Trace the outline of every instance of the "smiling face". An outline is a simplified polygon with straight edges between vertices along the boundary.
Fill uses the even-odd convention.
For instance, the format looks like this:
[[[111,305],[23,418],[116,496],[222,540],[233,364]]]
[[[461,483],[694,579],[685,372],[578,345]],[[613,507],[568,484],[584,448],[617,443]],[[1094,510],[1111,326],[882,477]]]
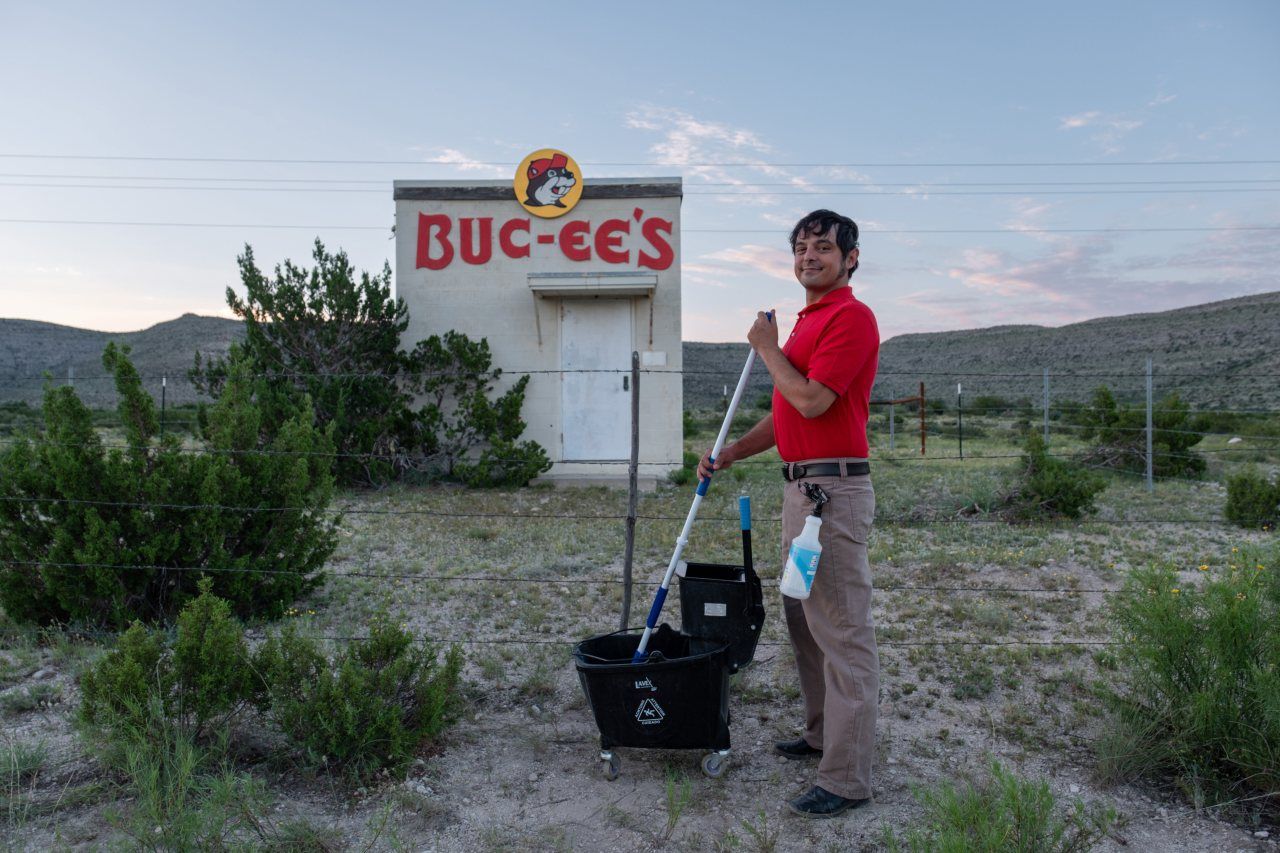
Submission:
[[[559,204],[561,199],[565,197],[577,182],[574,173],[567,169],[554,167],[546,170],[544,174],[530,183],[530,198],[543,205]]]
[[[858,248],[853,248],[847,253],[842,253],[837,243],[837,226],[833,225],[825,232],[816,234],[808,231],[797,234],[794,246],[794,270],[797,280],[805,287],[808,300],[811,304],[833,290],[848,284],[850,271],[857,262]]]

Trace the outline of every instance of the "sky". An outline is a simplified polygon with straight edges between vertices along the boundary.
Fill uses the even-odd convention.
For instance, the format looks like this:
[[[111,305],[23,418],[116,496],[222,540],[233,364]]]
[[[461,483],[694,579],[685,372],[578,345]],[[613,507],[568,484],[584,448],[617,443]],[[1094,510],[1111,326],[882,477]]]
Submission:
[[[740,341],[757,309],[793,312],[803,303],[785,240],[793,222],[809,210],[827,206],[855,218],[863,229],[855,293],[875,310],[883,336],[1009,324],[1061,325],[1095,317],[1165,310],[1280,288],[1280,2],[880,3],[365,3],[55,3],[0,0],[0,315],[110,331],[136,330],[187,313],[230,316],[224,291],[238,284],[236,257],[248,243],[261,265],[308,260],[316,237],[370,271],[394,262],[392,180],[509,179],[525,154],[547,146],[567,150],[592,177],[681,176],[683,339]]]

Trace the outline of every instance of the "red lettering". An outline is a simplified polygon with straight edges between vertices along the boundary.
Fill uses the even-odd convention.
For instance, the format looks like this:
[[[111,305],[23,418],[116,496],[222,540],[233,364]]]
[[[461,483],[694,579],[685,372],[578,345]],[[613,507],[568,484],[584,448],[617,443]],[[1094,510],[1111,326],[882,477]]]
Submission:
[[[493,220],[490,216],[477,219],[471,218],[461,218],[460,239],[461,256],[465,262],[474,265],[486,264],[490,260],[492,253],[492,228]],[[479,244],[478,248],[473,245],[473,224],[479,221]]]
[[[446,215],[442,214],[427,215],[420,212],[418,222],[418,231],[416,268],[426,268],[432,270],[440,270],[449,265],[453,258],[453,247],[448,238],[452,225],[451,219]],[[432,230],[437,229],[435,237],[442,249],[439,257],[431,257]]]
[[[561,229],[559,237],[559,245],[564,255],[572,261],[591,261],[591,249],[588,239],[591,224],[587,221],[577,220],[569,222]]]
[[[638,253],[637,263],[641,267],[657,270],[665,270],[670,267],[674,259],[674,252],[668,240],[660,235],[662,233],[671,236],[674,222],[657,218],[645,220],[642,226],[643,235],[657,251],[657,255],[650,255],[643,252]]]
[[[604,222],[596,233],[594,242],[596,253],[602,261],[612,264],[625,264],[630,262],[630,251],[618,251],[622,244],[621,234],[630,234],[630,222],[620,219],[609,219]]]
[[[528,242],[523,245],[516,245],[512,238],[516,231],[530,232],[530,219],[513,219],[508,221],[500,228],[499,239],[501,248],[506,256],[513,259],[530,256],[530,246]]]

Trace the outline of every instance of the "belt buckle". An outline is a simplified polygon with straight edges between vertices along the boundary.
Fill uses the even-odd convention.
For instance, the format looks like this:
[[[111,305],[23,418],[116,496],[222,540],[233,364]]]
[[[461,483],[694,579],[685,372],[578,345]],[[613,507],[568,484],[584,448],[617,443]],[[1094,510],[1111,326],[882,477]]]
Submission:
[[[792,481],[798,480],[805,477],[807,473],[807,467],[802,464],[793,463],[791,467],[792,473]]]

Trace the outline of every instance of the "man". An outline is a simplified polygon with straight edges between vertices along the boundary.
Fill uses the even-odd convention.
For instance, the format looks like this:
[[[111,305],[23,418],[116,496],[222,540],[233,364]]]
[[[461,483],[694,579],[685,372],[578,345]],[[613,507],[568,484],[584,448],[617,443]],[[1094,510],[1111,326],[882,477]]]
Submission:
[[[779,347],[777,324],[760,312],[747,336],[774,381],[772,411],[738,440],[724,447],[714,463],[704,454],[697,471],[702,478],[776,445],[784,462],[783,555],[814,506],[802,492],[801,480],[818,484],[829,496],[819,536],[823,550],[808,600],[784,598],[786,619],[797,662],[805,711],[805,728],[801,738],[776,744],[776,751],[790,759],[818,758],[817,785],[788,804],[793,811],[809,817],[830,817],[870,802],[878,694],[878,660],[871,614],[871,579],[866,547],[876,501],[869,475],[866,429],[870,394],[877,368],[879,334],[873,312],[853,296],[849,278],[858,265],[858,230],[854,221],[828,210],[817,210],[800,220],[790,235],[796,278],[805,290],[806,303],[785,346]]]

